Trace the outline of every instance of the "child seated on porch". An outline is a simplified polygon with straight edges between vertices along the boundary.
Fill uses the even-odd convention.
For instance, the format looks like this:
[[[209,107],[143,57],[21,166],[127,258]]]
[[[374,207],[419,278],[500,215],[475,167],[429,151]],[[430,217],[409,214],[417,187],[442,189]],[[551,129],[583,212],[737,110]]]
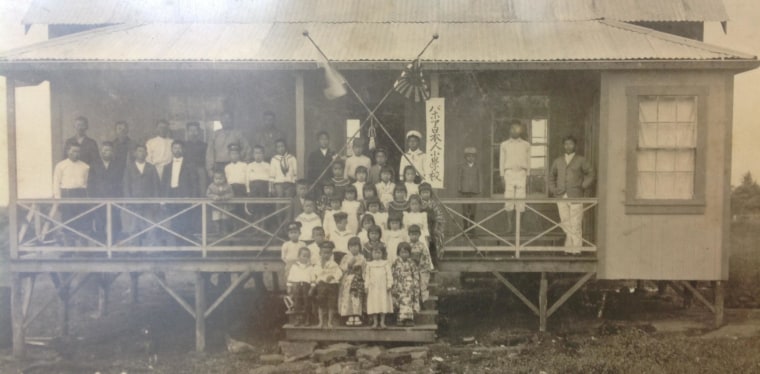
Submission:
[[[384,254],[386,252],[386,248],[385,243],[381,241],[382,237],[382,229],[377,225],[372,225],[367,230],[367,234],[368,240],[365,244],[364,242],[362,250],[365,258],[370,259],[372,258],[372,253],[375,248],[380,248]]]
[[[397,215],[402,216],[404,212],[408,211],[409,207],[409,202],[407,198],[408,196],[406,187],[403,183],[399,183],[394,186],[393,195],[394,199],[388,205],[387,210],[389,215]]]
[[[414,326],[414,314],[420,311],[419,272],[416,265],[411,258],[411,245],[407,242],[400,242],[397,248],[397,257],[392,266],[393,283],[392,290],[393,301],[397,316],[397,324],[401,326]]]
[[[313,237],[313,230],[314,228],[322,225],[322,221],[318,214],[315,211],[315,204],[313,200],[309,199],[305,199],[303,205],[303,211],[294,219],[301,224],[301,237],[298,239],[305,242],[314,240]]]
[[[305,247],[301,247],[298,251],[298,261],[290,267],[287,278],[287,292],[293,302],[293,310],[297,315],[295,325],[297,326],[309,324],[309,316],[311,313],[311,304],[309,294],[313,277],[313,272],[314,268],[311,263],[311,253],[309,249]]]
[[[330,181],[334,188],[334,193],[341,195],[343,195],[345,191],[345,188],[351,184],[351,181],[345,177],[344,168],[345,170],[344,162],[341,160],[335,160],[332,166],[332,177]]]
[[[357,192],[354,186],[348,185],[345,190],[344,200],[342,202],[342,211],[348,214],[348,219],[347,230],[352,234],[356,234],[359,230],[359,215],[361,208],[361,203],[356,198]]]
[[[212,183],[207,188],[206,195],[215,202],[231,199],[234,195],[231,187],[227,182],[224,171],[218,170],[213,173]],[[227,210],[231,208],[223,204],[218,204],[219,208],[212,210],[211,217],[216,229],[217,233],[222,234],[226,233],[231,229],[228,215],[222,210]]]
[[[412,165],[407,165],[403,171],[403,182],[406,188],[408,196],[409,195],[419,194],[419,185],[416,181],[417,177],[417,173]]]
[[[365,290],[364,287],[363,272],[366,264],[366,260],[361,252],[361,243],[359,237],[351,237],[348,242],[349,253],[344,256],[340,263],[340,267],[343,273],[343,277],[340,284],[338,299],[338,308],[339,314],[343,317],[347,317],[346,326],[361,326],[362,323],[360,317],[363,313],[364,295]]]
[[[312,286],[310,293],[315,299],[318,309],[318,318],[319,322],[317,327],[321,328],[325,328],[325,314],[327,313],[326,328],[332,328],[333,316],[337,307],[337,302],[339,283],[342,273],[339,266],[333,259],[333,254],[334,244],[329,241],[325,241],[320,246],[320,260],[313,268],[313,275]]]
[[[416,194],[412,194],[409,199],[409,211],[403,213],[403,225],[408,228],[412,225],[418,225],[421,231],[423,239],[426,243],[429,241],[428,218],[428,213],[422,210],[422,202],[420,196]]]
[[[356,189],[357,193],[357,201],[364,201],[365,197],[364,196],[364,186],[369,184],[366,183],[367,179],[367,168],[363,166],[358,166],[355,172],[356,180],[352,185]]]
[[[348,254],[348,240],[356,234],[349,232],[347,228],[348,216],[344,211],[333,214],[335,222],[335,228],[327,233],[327,240],[328,240],[334,243],[334,258],[336,262],[340,263],[344,255]]]
[[[409,243],[411,247],[411,257],[419,272],[420,294],[420,302],[426,301],[429,297],[429,293],[428,286],[431,273],[434,269],[431,256],[429,251],[427,242],[420,240],[421,234],[421,230],[419,226],[415,225],[408,226]]]
[[[375,225],[375,221],[373,215],[362,215],[361,224],[361,229],[357,236],[359,238],[362,245],[369,241],[368,230],[370,227]]]
[[[366,309],[366,313],[374,318],[372,328],[385,328],[385,315],[393,312],[392,298],[390,292],[393,285],[393,280],[390,262],[385,259],[385,252],[382,247],[374,247],[372,250],[372,260],[367,263],[365,269],[363,276],[367,298]]]
[[[378,196],[380,200],[385,208],[393,199],[393,193],[395,185],[392,181],[393,175],[393,171],[388,167],[386,167],[381,170],[380,175],[381,181],[376,184],[376,188]]]
[[[392,249],[396,249],[400,243],[409,241],[407,231],[403,229],[402,220],[402,215],[393,215],[389,215],[388,222],[388,228],[382,233],[385,240],[386,246],[389,249],[387,253],[387,258],[391,264],[395,261],[397,251]]]
[[[288,241],[283,243],[281,250],[281,258],[285,264],[285,274],[289,272],[290,268],[298,259],[300,248],[307,247],[305,243],[299,240],[301,233],[301,223],[296,221],[295,221],[288,224]]]

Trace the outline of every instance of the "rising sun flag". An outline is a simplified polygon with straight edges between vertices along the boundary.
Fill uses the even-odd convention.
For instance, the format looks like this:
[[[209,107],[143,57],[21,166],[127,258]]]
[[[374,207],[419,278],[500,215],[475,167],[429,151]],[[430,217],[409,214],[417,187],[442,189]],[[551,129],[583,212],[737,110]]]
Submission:
[[[421,100],[427,100],[430,96],[428,84],[424,77],[419,59],[417,59],[406,66],[406,67],[394,84],[393,89],[408,99],[413,97],[415,102],[419,102]]]

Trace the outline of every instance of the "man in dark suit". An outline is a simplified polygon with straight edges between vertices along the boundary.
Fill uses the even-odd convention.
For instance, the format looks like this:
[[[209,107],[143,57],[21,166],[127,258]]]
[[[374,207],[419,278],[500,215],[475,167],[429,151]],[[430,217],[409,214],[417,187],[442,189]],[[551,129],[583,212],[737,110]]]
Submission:
[[[80,147],[80,160],[89,165],[90,165],[100,158],[97,143],[96,141],[89,137],[88,137],[86,133],[89,127],[87,118],[83,116],[75,118],[74,123],[76,134],[70,138],[66,139],[64,146],[64,150],[68,150],[72,145],[76,145]],[[64,153],[64,159],[68,155]]]
[[[336,156],[335,152],[330,149],[329,146],[330,141],[329,136],[325,131],[320,131],[317,136],[319,148],[311,153],[308,158],[306,171],[307,179],[311,182],[320,182],[323,180],[329,179],[332,175],[329,170],[322,175],[323,171],[329,168],[330,164]],[[317,183],[317,186],[321,186],[321,183]],[[323,178],[319,178],[321,174]]]
[[[594,171],[590,163],[582,156],[575,154],[577,140],[573,136],[568,136],[563,139],[564,154],[556,159],[552,165],[549,175],[549,191],[557,198],[563,199],[582,198],[590,188],[594,180]],[[566,235],[565,247],[568,247],[566,253],[578,254],[583,244],[582,233],[583,203],[557,202],[562,228]]]
[[[122,187],[123,187],[123,196],[127,198],[155,198],[160,196],[160,183],[156,167],[146,161],[147,150],[144,144],[136,145],[132,153],[134,160],[128,163],[124,172]],[[155,204],[129,204],[127,207],[138,215],[155,222],[157,209]],[[123,219],[126,231],[133,234],[141,231],[148,227],[148,223],[133,216],[125,212]],[[149,245],[155,243],[155,231],[151,230],[146,234],[140,235],[136,240],[138,245]]]
[[[164,167],[161,180],[162,186],[162,196],[170,198],[195,198],[200,196],[199,190],[198,175],[194,165],[185,161],[183,156],[184,150],[184,143],[179,140],[175,140],[171,147],[173,159],[169,164]],[[194,211],[190,210],[179,215],[171,219],[171,226],[174,231],[188,238],[200,228],[193,225],[197,220],[193,219]],[[190,204],[175,204],[170,203],[165,207],[170,216],[178,213],[187,208]],[[182,243],[183,241],[175,235],[171,235],[177,242]]]
[[[88,180],[88,197],[99,198],[117,198],[122,196],[122,190],[123,172],[126,165],[116,161],[114,158],[114,147],[112,142],[107,141],[102,143],[100,151],[100,157],[90,165]],[[103,206],[94,212],[94,226],[96,238],[101,241],[105,241],[107,237],[107,207]],[[121,223],[120,214],[117,207],[112,207],[111,222],[112,238],[117,239],[121,231]]]

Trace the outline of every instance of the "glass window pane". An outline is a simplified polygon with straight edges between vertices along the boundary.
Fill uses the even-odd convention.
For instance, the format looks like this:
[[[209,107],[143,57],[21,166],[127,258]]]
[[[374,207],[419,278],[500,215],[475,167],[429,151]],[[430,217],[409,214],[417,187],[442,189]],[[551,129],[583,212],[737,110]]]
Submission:
[[[542,145],[534,145],[532,146],[531,147],[531,156],[537,157],[540,156],[545,156],[546,154],[546,146]]]
[[[676,122],[676,101],[675,97],[671,96],[660,96],[658,102],[658,111],[657,122]]]
[[[657,124],[641,124],[639,130],[639,147],[644,148],[654,148],[658,146],[657,139]]]
[[[656,151],[656,160],[655,165],[656,171],[661,172],[670,172],[675,170],[675,151],[661,150]]]
[[[547,119],[534,119],[531,123],[531,134],[533,138],[546,138],[547,126]]]
[[[683,147],[696,148],[696,123],[680,123],[677,125],[676,136],[676,145],[679,147]]]
[[[658,125],[657,140],[657,146],[662,147],[668,147],[672,148],[677,146],[677,139],[678,125],[674,123],[661,123]]]
[[[696,152],[692,150],[686,150],[684,151],[677,151],[675,155],[675,171],[688,172],[693,172],[695,169],[695,162],[694,157]]]
[[[655,173],[647,172],[638,172],[637,198],[642,199],[651,199],[656,197],[655,192]]]
[[[674,193],[672,198],[677,199],[692,199],[694,192],[694,174],[690,172],[680,172],[675,174],[675,180]]]
[[[656,151],[648,151],[642,150],[638,152],[637,159],[638,171],[642,172],[643,171],[656,171],[656,167],[655,163],[656,157]]]
[[[640,98],[639,105],[639,121],[643,123],[650,122],[657,122],[657,97],[653,96],[644,96]]]
[[[540,158],[534,157],[532,157],[530,161],[531,165],[530,164],[531,169],[535,170],[536,169],[541,169],[545,168],[546,164],[545,162],[545,158],[541,157]]]
[[[696,111],[697,107],[696,102],[696,97],[679,97],[676,101],[677,110],[676,111],[677,121],[682,122],[696,122]]]
[[[675,192],[675,174],[671,172],[658,172],[656,175],[655,196],[660,199],[669,199],[674,198]]]

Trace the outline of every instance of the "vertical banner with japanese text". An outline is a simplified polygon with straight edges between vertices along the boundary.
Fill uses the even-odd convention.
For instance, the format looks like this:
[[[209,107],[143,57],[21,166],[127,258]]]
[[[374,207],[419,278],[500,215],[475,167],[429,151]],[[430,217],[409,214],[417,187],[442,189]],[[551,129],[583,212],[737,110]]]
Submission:
[[[426,101],[426,125],[427,129],[426,138],[426,151],[427,155],[426,160],[427,163],[426,168],[427,171],[426,180],[434,188],[443,188],[444,178],[444,150],[445,128],[445,107],[444,98],[431,98]]]

